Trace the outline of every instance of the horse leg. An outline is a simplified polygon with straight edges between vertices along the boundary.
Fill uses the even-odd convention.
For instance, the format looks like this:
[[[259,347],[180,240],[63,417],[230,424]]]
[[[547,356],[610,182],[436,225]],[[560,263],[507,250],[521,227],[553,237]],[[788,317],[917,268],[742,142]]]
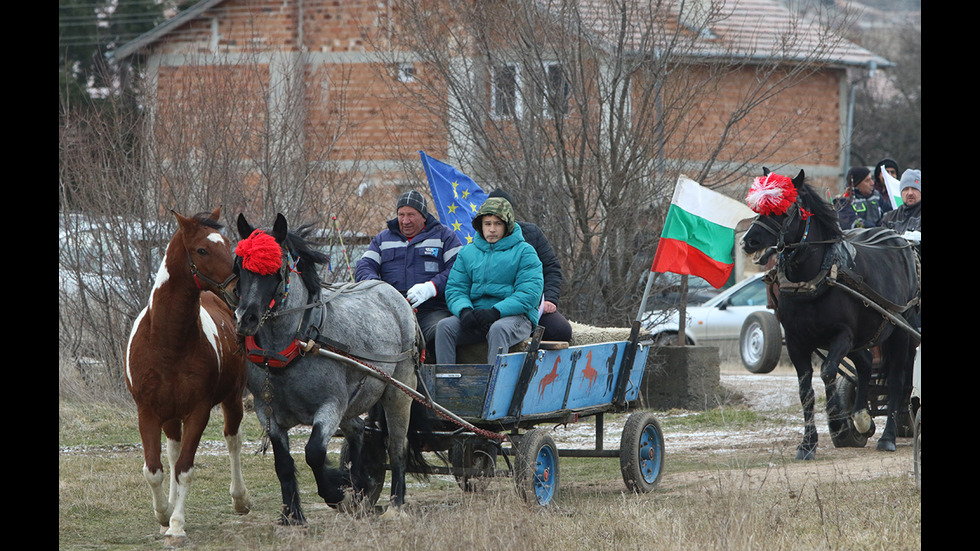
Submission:
[[[796,370],[799,388],[799,393],[804,415],[804,433],[803,438],[797,449],[796,460],[811,460],[815,458],[818,437],[814,419],[814,406],[815,398],[812,383],[813,371],[810,356],[811,352],[798,347],[787,345],[788,354]]]
[[[868,408],[868,397],[871,375],[873,356],[870,350],[865,349],[851,353],[846,356],[854,362],[857,378],[854,403],[850,415],[856,431],[862,435],[868,435],[872,428],[872,420]]]
[[[388,453],[391,470],[391,486],[390,505],[381,518],[387,518],[404,515],[402,508],[405,502],[406,490],[407,453],[408,444],[407,435],[411,413],[412,399],[406,395],[399,389],[389,386],[385,391],[383,397],[383,406],[388,429],[387,442]],[[413,387],[416,383],[413,375],[401,381]]]
[[[878,451],[896,452],[896,417],[904,400],[906,372],[911,370],[914,357],[914,344],[910,336],[902,330],[895,330],[891,336],[883,343],[882,350],[883,355],[882,364],[886,370],[888,399],[886,424],[877,445]]]
[[[835,435],[849,430],[847,418],[850,412],[844,411],[843,404],[839,403],[837,388],[839,366],[844,357],[849,351],[851,347],[852,338],[849,330],[839,331],[835,338],[831,340],[826,357],[821,365],[820,375],[825,387],[825,393],[827,400],[826,410],[828,415],[828,424],[830,431]],[[861,383],[861,377],[859,372],[857,388],[867,385]]]
[[[170,517],[169,527],[165,534],[166,538],[173,543],[182,541],[186,539],[185,524],[185,506],[191,483],[193,479],[194,459],[201,437],[210,417],[210,407],[205,405],[199,407],[185,418],[183,424],[184,437],[180,441],[180,452],[172,471],[173,477],[171,492],[174,497],[172,503],[173,511]],[[168,441],[168,453],[170,447]]]
[[[224,435],[229,455],[231,471],[230,493],[233,501],[233,509],[240,514],[247,514],[250,510],[250,498],[243,476],[241,462],[241,450],[242,442],[240,430],[240,425],[244,415],[244,408],[241,398],[241,393],[232,393],[234,395],[221,404],[225,421]]]
[[[328,443],[335,433],[339,425],[339,408],[331,403],[321,407],[314,418],[313,428],[305,449],[306,461],[313,473],[317,486],[318,495],[329,505],[334,506],[344,503],[346,496],[343,488],[351,486],[349,476],[339,469],[330,468],[326,457]]]
[[[150,415],[140,413],[139,418],[139,429],[144,452],[144,465],[142,470],[143,476],[150,487],[154,514],[161,527],[161,533],[168,527],[171,511],[170,502],[167,498],[164,484],[166,476],[161,459],[161,448],[160,439],[161,425]]]
[[[177,500],[176,464],[180,454],[182,435],[182,422],[178,419],[168,421],[163,424],[162,429],[167,439],[167,445],[166,450],[169,468],[170,479],[169,482],[169,492],[167,517],[166,522],[162,524],[160,534],[164,535],[169,527],[169,519],[173,512],[173,505]]]

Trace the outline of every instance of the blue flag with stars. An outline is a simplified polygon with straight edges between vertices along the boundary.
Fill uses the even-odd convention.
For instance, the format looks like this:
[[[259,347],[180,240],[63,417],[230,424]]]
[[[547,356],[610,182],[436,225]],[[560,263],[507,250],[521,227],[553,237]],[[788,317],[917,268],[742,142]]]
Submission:
[[[487,193],[469,177],[450,165],[430,157],[420,150],[421,158],[440,222],[448,226],[455,231],[464,245],[471,243],[476,232],[472,225],[472,219],[487,197]]]

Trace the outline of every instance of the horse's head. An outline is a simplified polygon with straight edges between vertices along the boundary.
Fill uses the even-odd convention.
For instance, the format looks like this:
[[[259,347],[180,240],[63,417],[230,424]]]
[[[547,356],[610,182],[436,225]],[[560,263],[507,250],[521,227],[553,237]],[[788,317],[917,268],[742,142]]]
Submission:
[[[240,300],[235,311],[238,333],[247,336],[254,335],[263,321],[284,298],[288,292],[289,272],[289,258],[283,245],[288,234],[288,223],[282,214],[278,214],[271,235],[255,228],[247,221],[244,214],[239,213],[237,224],[240,240],[235,250],[234,270],[238,277],[237,293]]]
[[[234,307],[234,260],[230,246],[230,241],[221,232],[223,226],[219,223],[220,215],[220,206],[210,213],[201,213],[191,217],[185,217],[176,212],[172,211],[177,220],[179,228],[175,238],[186,257],[193,277],[199,288],[209,290],[221,296],[229,306]]]
[[[798,243],[804,238],[810,213],[801,203],[799,198],[806,193],[804,189],[805,174],[802,169],[794,179],[773,173],[764,167],[764,176],[755,179],[746,198],[749,207],[759,215],[746,232],[742,239],[742,249],[747,254],[759,254],[756,263],[765,264],[773,253],[780,251],[787,244]]]

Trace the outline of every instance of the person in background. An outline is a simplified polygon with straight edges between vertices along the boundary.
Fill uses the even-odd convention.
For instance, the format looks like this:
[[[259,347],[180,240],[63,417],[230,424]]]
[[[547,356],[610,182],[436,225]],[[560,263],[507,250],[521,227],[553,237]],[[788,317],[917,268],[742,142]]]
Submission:
[[[881,175],[883,166],[885,171],[895,179],[899,179],[899,167],[896,161],[890,158],[885,158],[878,162],[875,166],[873,174],[874,188],[883,198],[889,198],[889,193],[885,184],[884,177]]]
[[[538,324],[545,328],[542,340],[551,341],[570,341],[572,333],[571,324],[559,311],[561,288],[563,280],[561,264],[550,243],[540,228],[535,224],[524,221],[516,222],[522,229],[524,240],[531,244],[535,250],[542,264],[544,283],[543,299],[539,311],[540,316]],[[489,192],[488,197],[500,197],[506,199],[516,211],[516,206],[510,195],[501,188]]]
[[[462,244],[456,233],[449,227],[441,223],[428,211],[426,198],[419,191],[411,190],[401,194],[396,204],[396,218],[387,222],[387,227],[372,239],[367,250],[355,265],[355,281],[379,279],[391,284],[406,297],[416,311],[416,317],[426,342],[426,362],[435,362],[435,335],[438,322],[451,315],[445,301],[445,285]]]
[[[892,229],[910,241],[918,245],[920,241],[921,223],[921,171],[916,169],[907,169],[902,175],[900,182],[900,188],[903,205],[885,214],[882,221],[882,225]]]
[[[446,302],[453,316],[442,319],[438,324],[436,335],[436,355],[440,364],[455,364],[457,347],[482,341],[488,341],[488,363],[493,364],[499,348],[508,351],[510,347],[529,337],[539,317],[538,311],[543,289],[542,267],[534,248],[524,240],[522,229],[516,222],[511,204],[501,197],[489,197],[481,206],[471,223],[477,232],[472,243],[461,249],[451,270],[445,292]]]
[[[837,209],[841,228],[846,230],[856,228],[869,228],[879,226],[884,213],[892,210],[890,201],[875,190],[871,170],[866,167],[852,167],[847,174],[847,190],[842,198],[835,199],[834,204]]]

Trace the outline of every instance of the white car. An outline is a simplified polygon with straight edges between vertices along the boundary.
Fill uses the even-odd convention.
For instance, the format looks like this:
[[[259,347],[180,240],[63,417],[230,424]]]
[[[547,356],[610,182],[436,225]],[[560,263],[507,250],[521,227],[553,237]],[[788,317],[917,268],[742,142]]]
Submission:
[[[782,351],[783,339],[782,329],[772,310],[767,310],[766,286],[762,279],[763,273],[756,273],[744,279],[718,295],[700,304],[686,306],[687,319],[685,333],[687,343],[702,346],[729,346],[737,344],[743,364],[751,373],[770,373],[778,362]],[[642,320],[642,327],[653,335],[655,341],[661,345],[676,342],[679,329],[678,310],[672,310],[649,312]]]

